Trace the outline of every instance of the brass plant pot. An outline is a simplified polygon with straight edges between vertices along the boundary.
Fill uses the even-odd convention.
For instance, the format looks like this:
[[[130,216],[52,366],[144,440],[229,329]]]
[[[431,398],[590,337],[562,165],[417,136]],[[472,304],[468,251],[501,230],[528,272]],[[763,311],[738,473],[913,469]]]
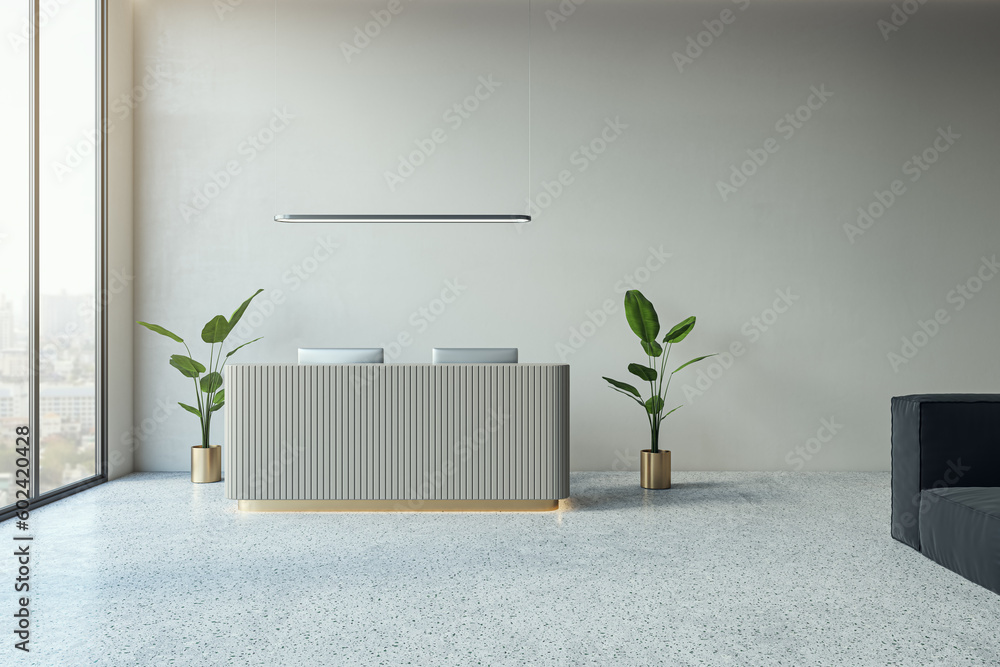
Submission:
[[[221,446],[217,445],[206,447],[191,447],[191,482],[196,483],[209,483],[221,481]]]
[[[671,452],[667,450],[660,450],[655,453],[650,449],[641,450],[641,487],[645,489],[671,489]]]

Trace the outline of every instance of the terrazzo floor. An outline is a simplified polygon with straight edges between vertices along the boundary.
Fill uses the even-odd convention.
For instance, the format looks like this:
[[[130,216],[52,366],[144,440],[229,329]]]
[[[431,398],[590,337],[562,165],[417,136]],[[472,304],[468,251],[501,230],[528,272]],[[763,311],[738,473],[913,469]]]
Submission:
[[[69,665],[802,665],[1000,665],[1000,597],[942,568],[889,537],[889,475],[881,473],[680,473],[671,491],[641,491],[635,473],[575,473],[572,478],[573,495],[558,512],[521,514],[240,514],[220,484],[192,485],[185,474],[137,473],[35,511],[32,516],[31,654],[14,650],[11,632],[0,651],[0,664]],[[3,582],[1,614],[10,620],[15,596]],[[8,555],[0,564],[6,581],[14,580],[14,559]],[[15,527],[8,521],[0,527],[10,541]]]

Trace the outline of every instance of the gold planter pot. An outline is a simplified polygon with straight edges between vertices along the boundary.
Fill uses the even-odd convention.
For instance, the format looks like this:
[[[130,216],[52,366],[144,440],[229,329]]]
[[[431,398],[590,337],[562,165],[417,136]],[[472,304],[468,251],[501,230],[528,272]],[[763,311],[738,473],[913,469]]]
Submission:
[[[191,482],[196,483],[209,483],[221,481],[221,446],[217,445],[206,447],[191,447]]]
[[[667,450],[660,450],[655,453],[651,449],[641,450],[641,487],[647,489],[671,489],[671,452]]]

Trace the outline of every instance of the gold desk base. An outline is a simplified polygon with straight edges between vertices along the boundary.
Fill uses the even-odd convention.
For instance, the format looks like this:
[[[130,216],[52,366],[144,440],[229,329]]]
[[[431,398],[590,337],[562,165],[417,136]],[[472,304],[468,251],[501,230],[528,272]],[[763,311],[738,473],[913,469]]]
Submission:
[[[559,506],[559,500],[238,500],[238,510],[250,512],[502,512],[536,512],[557,510]]]

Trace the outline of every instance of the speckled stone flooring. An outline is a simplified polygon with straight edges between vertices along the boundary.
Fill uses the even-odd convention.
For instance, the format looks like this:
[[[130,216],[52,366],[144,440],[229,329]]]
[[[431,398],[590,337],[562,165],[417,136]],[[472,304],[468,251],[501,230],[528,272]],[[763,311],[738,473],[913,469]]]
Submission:
[[[888,473],[676,473],[672,491],[645,492],[637,487],[637,473],[576,473],[572,479],[573,496],[559,512],[522,514],[240,514],[219,485],[191,485],[185,475],[141,472],[33,512],[32,651],[28,656],[12,649],[13,593],[0,596],[8,626],[0,664],[85,665],[808,665],[1000,665],[1000,597],[944,569],[890,538]],[[0,560],[5,579],[13,582],[13,557]],[[8,521],[0,527],[8,541],[15,529]]]

